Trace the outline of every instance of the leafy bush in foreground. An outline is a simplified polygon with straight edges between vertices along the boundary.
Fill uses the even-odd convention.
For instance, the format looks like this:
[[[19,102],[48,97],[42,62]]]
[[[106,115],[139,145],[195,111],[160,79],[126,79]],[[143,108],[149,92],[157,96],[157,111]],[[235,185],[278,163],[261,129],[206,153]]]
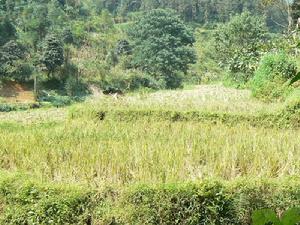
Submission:
[[[269,54],[262,58],[258,69],[256,72],[251,84],[252,91],[254,96],[261,99],[270,101],[276,99],[281,99],[288,93],[291,88],[288,81],[296,77],[297,73],[297,68],[296,64],[290,57],[283,53],[278,54]]]
[[[296,207],[298,208],[291,208],[284,212],[280,219],[278,218],[275,212],[269,209],[265,209],[256,211],[254,212],[252,217],[253,223],[253,225],[263,225],[267,224],[282,225],[294,225],[299,224],[300,220],[300,208]]]
[[[31,225],[36,224],[84,224],[88,225],[92,224],[105,225],[109,224],[120,225],[128,224],[145,225],[203,225],[207,224],[226,225],[248,225],[252,224],[251,217],[254,211],[267,208],[279,212],[298,206],[300,202],[300,180],[296,178],[291,178],[283,180],[243,180],[230,182],[214,181],[204,181],[196,183],[153,185],[140,185],[120,188],[106,188],[97,191],[68,186],[44,184],[32,181],[28,176],[0,174],[0,224],[12,225],[25,224]]]
[[[34,224],[87,224],[90,219],[89,212],[91,208],[92,202],[90,198],[91,193],[90,193],[79,188],[57,187],[46,186],[27,180],[28,177],[14,176],[3,177],[1,173],[0,184],[0,205],[5,207],[4,213],[0,211],[0,224],[12,225],[23,224],[33,225]]]

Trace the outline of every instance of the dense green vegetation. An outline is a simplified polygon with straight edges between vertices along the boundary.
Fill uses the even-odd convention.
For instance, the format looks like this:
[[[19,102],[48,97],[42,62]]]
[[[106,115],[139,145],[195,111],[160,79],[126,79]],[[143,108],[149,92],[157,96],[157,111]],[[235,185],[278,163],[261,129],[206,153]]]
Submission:
[[[171,12],[163,10],[156,10],[151,12],[129,30],[129,38],[133,39],[134,51],[132,63],[134,67],[139,68],[155,76],[157,80],[161,80],[166,88],[176,88],[180,86],[182,82],[180,76],[180,72],[186,74],[188,69],[189,64],[195,63],[196,56],[192,48],[192,46],[195,41],[192,31],[188,30],[181,20]]]
[[[226,224],[249,225],[253,223],[251,216],[255,210],[267,208],[281,217],[286,210],[300,205],[300,66],[299,1],[269,0],[84,0],[0,0],[0,224],[28,225],[49,224],[123,225],[127,224],[178,225]],[[23,102],[15,96],[19,92],[31,92],[32,102]],[[11,95],[9,88],[17,90]]]
[[[261,180],[256,179],[249,181],[242,179],[229,183],[225,181],[204,181],[196,183],[185,183],[174,185],[169,184],[153,185],[141,185],[119,188],[115,186],[108,186],[100,190],[82,187],[76,187],[68,185],[43,184],[27,176],[23,176],[19,174],[9,175],[2,173],[0,180],[0,206],[5,206],[0,218],[1,224],[46,224],[50,223],[59,224],[114,224],[118,225],[125,224],[145,224],[149,225],[162,224],[227,224],[250,225],[252,211],[258,208],[277,208],[281,210],[290,207],[295,207],[299,205],[299,179]]]
[[[89,87],[92,83],[107,93],[122,93],[143,88],[157,89],[181,87],[183,82],[197,83],[201,80],[213,80],[212,74],[218,72],[218,78],[240,87],[247,86],[258,67],[261,57],[268,53],[273,54],[284,52],[297,61],[298,35],[294,32],[296,25],[291,22],[292,19],[297,20],[297,3],[290,4],[282,0],[266,1],[259,0],[245,1],[218,1],[214,0],[176,1],[114,1],[104,0],[70,1],[49,0],[41,1],[18,1],[2,0],[0,10],[1,14],[0,21],[1,38],[0,42],[1,80],[4,84],[7,80],[32,81],[37,76],[39,96],[46,91],[55,91],[57,95],[70,96],[84,96],[89,94]],[[46,98],[39,98],[41,102]]]
[[[258,69],[255,74],[254,78],[252,81],[252,87],[254,96],[271,100],[281,98],[288,94],[291,88],[290,85],[297,76],[297,69],[296,62],[289,58],[289,56],[281,53],[282,54],[277,54],[267,55],[263,57],[260,65]]]

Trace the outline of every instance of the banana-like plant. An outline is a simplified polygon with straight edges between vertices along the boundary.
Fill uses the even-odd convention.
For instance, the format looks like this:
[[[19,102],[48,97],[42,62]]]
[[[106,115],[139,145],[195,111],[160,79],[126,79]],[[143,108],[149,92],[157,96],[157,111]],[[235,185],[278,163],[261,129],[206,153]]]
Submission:
[[[295,83],[300,80],[300,72],[298,72],[296,76],[290,81],[290,85],[293,85],[291,84]]]
[[[269,209],[265,209],[256,211],[253,214],[252,219],[253,225],[295,225],[300,224],[300,208],[291,208],[285,212],[281,218],[278,218],[276,214],[273,210]]]

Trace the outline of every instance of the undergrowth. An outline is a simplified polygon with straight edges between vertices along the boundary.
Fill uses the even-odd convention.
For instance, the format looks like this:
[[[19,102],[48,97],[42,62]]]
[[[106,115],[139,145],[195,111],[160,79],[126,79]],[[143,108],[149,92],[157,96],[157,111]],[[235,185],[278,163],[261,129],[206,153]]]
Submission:
[[[120,225],[130,224],[151,225],[197,225],[212,224],[251,225],[251,214],[256,210],[268,208],[274,210],[279,214],[289,208],[300,205],[300,182],[298,178],[288,178],[281,180],[265,180],[253,179],[247,181],[243,179],[231,182],[209,180],[193,183],[150,185],[139,185],[122,187],[110,186],[97,189],[38,182],[23,174],[15,175],[9,175],[1,173],[0,184],[0,224],[10,225],[26,224],[30,225],[37,224],[55,224],[59,225],[68,224],[105,225],[109,224]]]

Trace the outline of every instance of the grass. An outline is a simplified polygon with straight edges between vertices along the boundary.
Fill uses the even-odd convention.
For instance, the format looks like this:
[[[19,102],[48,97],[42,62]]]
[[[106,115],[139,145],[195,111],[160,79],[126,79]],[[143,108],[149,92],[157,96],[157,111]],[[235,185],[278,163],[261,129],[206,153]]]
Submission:
[[[40,123],[52,121],[59,121],[63,122],[67,118],[67,114],[66,109],[62,108],[43,108],[39,109],[22,111],[15,111],[7,113],[8,112],[0,112],[0,123],[5,123],[9,122],[14,123],[25,124]]]
[[[257,177],[274,178],[297,175],[300,173],[300,145],[299,141],[300,129],[288,129],[270,128],[263,126],[254,127],[245,122],[226,124],[226,121],[205,122],[189,121],[148,120],[147,118],[137,118],[139,114],[133,116],[131,120],[126,121],[110,119],[101,121],[88,113],[90,109],[104,108],[108,110],[121,109],[163,110],[170,109],[182,110],[189,109],[213,112],[226,112],[230,114],[238,113],[248,115],[256,115],[261,112],[274,113],[281,108],[280,104],[270,105],[252,100],[248,92],[225,88],[217,85],[212,86],[201,86],[191,90],[176,91],[162,91],[155,93],[141,93],[118,98],[100,96],[97,100],[93,99],[87,103],[79,104],[69,109],[72,116],[78,108],[89,116],[67,117],[67,109],[43,109],[32,111],[0,114],[0,162],[0,168],[9,171],[20,171],[32,174],[42,180],[59,181],[74,183],[82,183],[97,187],[108,183],[121,184],[144,183],[168,183],[200,180],[204,178],[221,178],[227,180],[232,180],[241,177]]]
[[[186,90],[172,90],[174,91],[167,90],[150,93],[145,93],[133,94],[130,96],[123,97],[116,99],[112,102],[110,98],[103,98],[97,103],[103,107],[107,105],[119,108],[131,108],[156,109],[196,110],[216,112],[244,113],[249,114],[255,114],[261,112],[273,112],[281,108],[281,104],[279,103],[267,104],[256,100],[251,97],[250,91],[246,90],[238,90],[231,88],[226,88],[220,85],[200,85],[202,86],[197,86],[192,89],[190,88]],[[92,104],[95,104],[94,99]]]
[[[34,175],[44,180],[65,181],[76,183],[86,183],[97,186],[107,183],[127,184],[134,183],[157,183],[193,181],[209,177],[213,178],[234,179],[238,177],[281,177],[300,174],[300,155],[299,130],[286,130],[259,128],[242,125],[231,127],[221,124],[212,125],[189,122],[153,122],[141,121],[128,123],[122,122],[106,121],[102,122],[73,120],[65,123],[53,123],[22,126],[12,123],[5,124],[0,127],[0,148],[2,148],[0,165],[2,169],[13,171],[24,171]]]

